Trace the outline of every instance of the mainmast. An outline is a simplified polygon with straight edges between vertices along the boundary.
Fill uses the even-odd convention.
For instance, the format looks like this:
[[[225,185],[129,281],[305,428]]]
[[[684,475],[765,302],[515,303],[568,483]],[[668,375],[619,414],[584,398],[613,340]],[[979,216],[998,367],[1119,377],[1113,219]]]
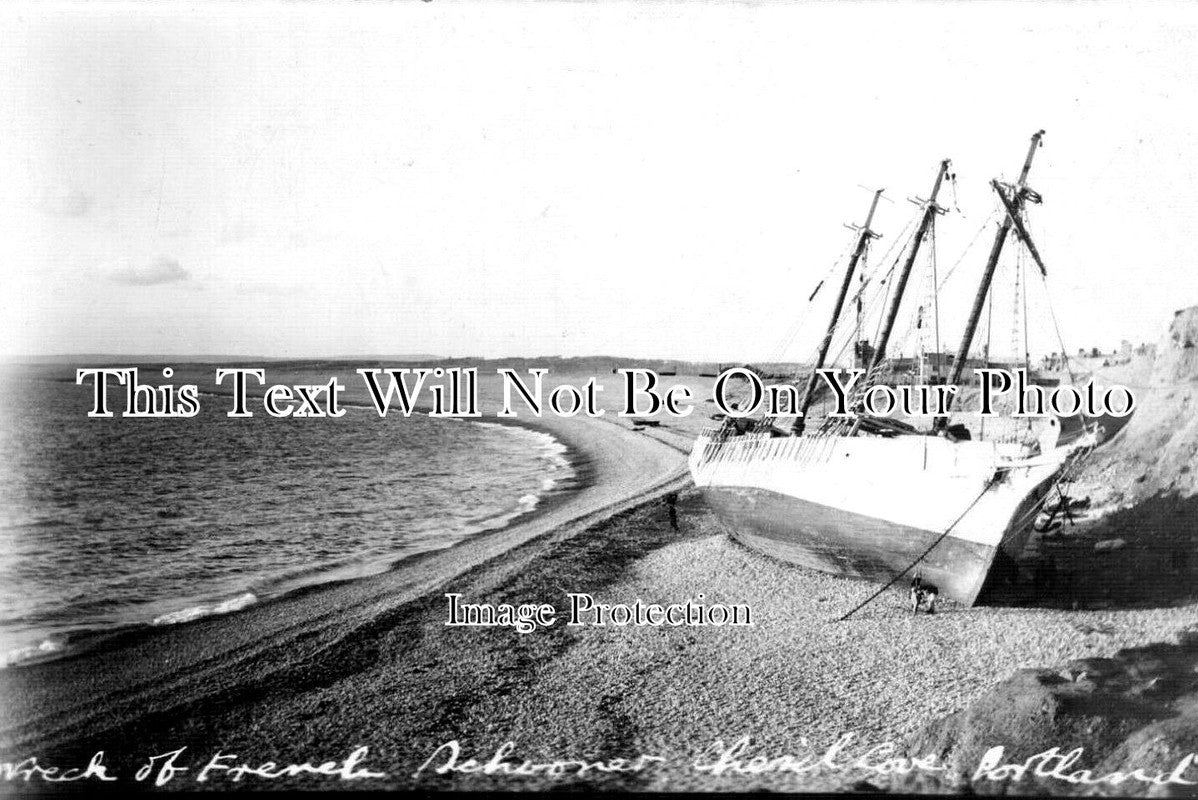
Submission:
[[[926,236],[937,213],[943,213],[943,209],[936,202],[943,180],[946,176],[951,162],[945,158],[941,163],[928,201],[921,201],[924,205],[924,211],[910,251],[895,284],[895,294],[881,332],[875,346],[876,350],[869,368],[871,374],[876,370],[885,357],[887,347],[898,313],[909,277],[914,266],[921,244]]]
[[[1040,201],[1040,196],[1025,184],[1036,151],[1045,132],[1041,130],[1032,136],[1030,145],[1017,183],[1011,187],[992,180],[992,186],[999,195],[1007,212],[997,231],[983,275],[958,350],[949,382],[949,386],[958,385],[966,365],[970,348],[978,325],[1005,242],[1025,204],[1025,200]],[[944,430],[948,421],[948,412],[953,398],[950,394],[946,400],[945,415],[937,418],[933,429],[939,431]]]
[[[875,192],[865,223],[858,229],[859,233],[858,241],[848,264],[832,313],[826,333],[820,345],[815,363],[809,376],[802,402],[791,433],[798,435],[803,432],[805,425],[805,415],[812,403],[817,375],[817,371],[823,367],[844,302],[851,284],[851,280],[858,263],[864,252],[869,240],[879,237],[870,228],[879,200],[884,190],[880,189]]]

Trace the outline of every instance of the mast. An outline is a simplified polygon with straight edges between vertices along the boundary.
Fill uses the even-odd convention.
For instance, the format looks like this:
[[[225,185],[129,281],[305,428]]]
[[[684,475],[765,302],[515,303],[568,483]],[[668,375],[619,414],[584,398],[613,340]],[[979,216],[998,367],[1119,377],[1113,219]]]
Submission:
[[[808,379],[802,403],[791,432],[796,435],[803,433],[805,425],[805,415],[812,403],[818,369],[823,367],[838,319],[851,284],[851,280],[857,265],[870,239],[879,237],[870,228],[879,200],[884,190],[880,189],[875,192],[865,223],[859,229],[858,241],[848,264],[832,313],[827,330],[819,348],[816,360]]]
[[[930,228],[935,215],[943,212],[936,202],[938,194],[951,162],[947,158],[941,162],[930,197],[926,202],[924,212],[907,258],[904,263],[895,285],[895,294],[876,345],[876,349],[868,372],[873,373],[884,359],[887,347],[911,272],[915,263],[919,249]]]
[[[1036,150],[1040,145],[1045,131],[1041,130],[1033,135],[1018,181],[1014,186],[1006,187],[996,181],[992,182],[992,186],[999,195],[1008,212],[999,226],[990,253],[963,335],[954,363],[949,385],[958,385],[966,364],[969,352],[1003,247],[1016,218],[1023,208],[1026,200],[1030,198],[1038,203],[1039,195],[1027,187],[1026,182]],[[953,398],[950,394],[946,400],[945,415],[936,419],[934,430],[941,431],[946,428]]]

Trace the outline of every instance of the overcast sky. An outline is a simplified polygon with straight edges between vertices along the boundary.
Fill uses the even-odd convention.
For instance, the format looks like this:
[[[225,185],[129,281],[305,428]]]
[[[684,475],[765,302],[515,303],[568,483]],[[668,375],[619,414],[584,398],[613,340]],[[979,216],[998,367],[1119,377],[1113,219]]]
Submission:
[[[876,223],[884,250],[916,211],[905,198],[927,193],[940,158],[954,159],[959,211],[940,219],[938,261],[950,266],[993,211],[989,178],[1015,176],[1034,130],[1048,131],[1030,180],[1046,201],[1031,212],[1058,317],[1070,348],[1157,339],[1175,308],[1198,303],[1198,271],[1191,245],[1198,239],[1198,8],[1191,5],[1046,4],[458,3],[5,5],[0,48],[0,353],[222,353],[305,356],[365,353],[471,355],[605,354],[721,359],[773,357],[797,319],[813,314],[806,297],[853,236],[841,224],[862,219],[872,186],[889,189]],[[980,273],[988,242],[972,248],[954,281],[970,282]],[[784,354],[805,357],[822,318]]]

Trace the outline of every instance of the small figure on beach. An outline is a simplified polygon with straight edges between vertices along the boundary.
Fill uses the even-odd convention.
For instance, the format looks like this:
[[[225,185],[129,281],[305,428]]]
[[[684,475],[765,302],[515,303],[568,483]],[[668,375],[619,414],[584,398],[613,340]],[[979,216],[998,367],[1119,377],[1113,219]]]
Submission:
[[[679,530],[676,505],[677,505],[678,496],[676,492],[671,492],[666,495],[665,500],[667,507],[671,529],[675,532]]]
[[[912,613],[917,613],[922,605],[926,602],[928,614],[935,614],[935,605],[939,592],[937,587],[929,583],[924,582],[918,573],[912,581],[910,592]]]

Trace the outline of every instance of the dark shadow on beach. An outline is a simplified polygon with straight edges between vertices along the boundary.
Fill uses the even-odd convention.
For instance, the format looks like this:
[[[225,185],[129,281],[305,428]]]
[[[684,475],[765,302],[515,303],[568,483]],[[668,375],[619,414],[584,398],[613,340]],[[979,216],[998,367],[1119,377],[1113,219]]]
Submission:
[[[1110,608],[1117,609],[1169,607],[1193,602],[1198,592],[1198,495],[1185,497],[1175,493],[1159,493],[1130,507],[1119,510],[1097,520],[1064,521],[1054,530],[1036,534],[1020,560],[1017,580],[996,588],[989,599],[991,605],[1078,609]]]

